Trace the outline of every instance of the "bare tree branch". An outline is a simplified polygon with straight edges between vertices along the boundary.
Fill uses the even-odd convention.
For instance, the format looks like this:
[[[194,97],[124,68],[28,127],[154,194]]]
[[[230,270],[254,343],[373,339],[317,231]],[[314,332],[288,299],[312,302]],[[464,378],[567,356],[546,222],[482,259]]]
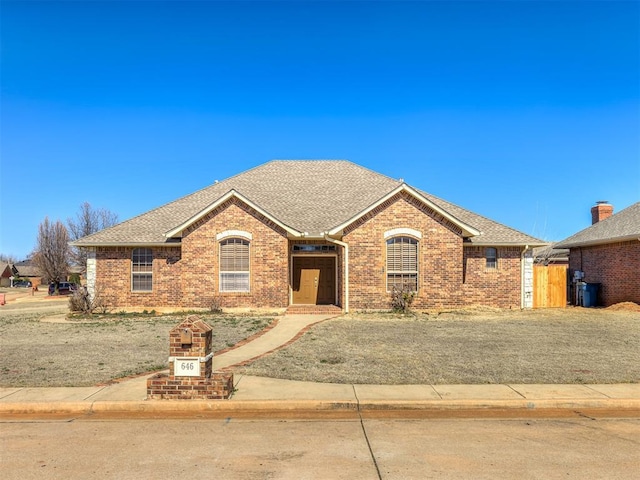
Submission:
[[[80,207],[75,219],[68,218],[67,224],[71,241],[75,241],[109,227],[113,226],[118,223],[118,215],[106,209],[93,209],[88,202],[84,202]],[[71,257],[71,262],[76,265],[86,268],[87,250],[80,247],[71,247],[70,251]]]
[[[10,264],[14,264],[18,262],[17,258],[13,255],[9,254],[0,254],[0,264],[8,263]]]
[[[62,222],[58,221],[52,224],[46,216],[43,221],[39,226],[38,235],[36,245],[32,259],[33,263],[40,271],[47,282],[55,282],[56,284],[66,279],[69,267],[69,236],[66,228]]]

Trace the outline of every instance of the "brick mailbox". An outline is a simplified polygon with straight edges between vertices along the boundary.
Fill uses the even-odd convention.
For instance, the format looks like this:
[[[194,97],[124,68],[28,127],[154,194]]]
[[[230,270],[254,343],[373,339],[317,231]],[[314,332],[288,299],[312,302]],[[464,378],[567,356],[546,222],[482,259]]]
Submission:
[[[164,373],[155,375],[147,380],[147,399],[228,399],[233,391],[233,373],[213,372],[212,333],[212,328],[197,316],[190,316],[171,330],[169,334],[170,346],[169,358],[170,370],[168,375]]]

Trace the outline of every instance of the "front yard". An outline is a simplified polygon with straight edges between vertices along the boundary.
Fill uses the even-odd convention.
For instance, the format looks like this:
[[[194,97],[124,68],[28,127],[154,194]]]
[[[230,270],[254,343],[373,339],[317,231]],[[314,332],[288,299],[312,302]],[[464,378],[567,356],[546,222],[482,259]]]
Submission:
[[[57,386],[89,386],[129,376],[168,368],[169,344],[169,331],[183,320],[186,316],[118,315],[79,321],[65,321],[61,317],[59,322],[40,321],[49,318],[41,313],[3,312],[0,317],[0,387]],[[227,348],[265,328],[272,321],[273,317],[237,317],[206,314],[199,316],[213,327],[213,350],[218,351]]]
[[[364,384],[467,384],[528,383],[532,384],[623,383],[640,381],[640,311],[568,308],[564,309],[525,311],[465,311],[410,317],[370,315],[350,315],[325,322],[315,327],[294,344],[237,371],[251,375],[308,381]]]
[[[482,309],[405,316],[388,314],[347,315],[318,324],[294,343],[245,367],[235,369],[233,373],[307,381],[368,384],[600,383],[640,382],[640,311],[631,309],[596,309],[568,308],[555,310],[509,311]],[[0,387],[53,386],[88,386],[128,376],[167,368],[168,332],[185,317],[142,315],[52,323],[43,321],[44,313],[3,310],[0,320]],[[214,351],[226,348],[263,329],[272,321],[273,317],[237,317],[206,314],[201,317],[213,327]]]

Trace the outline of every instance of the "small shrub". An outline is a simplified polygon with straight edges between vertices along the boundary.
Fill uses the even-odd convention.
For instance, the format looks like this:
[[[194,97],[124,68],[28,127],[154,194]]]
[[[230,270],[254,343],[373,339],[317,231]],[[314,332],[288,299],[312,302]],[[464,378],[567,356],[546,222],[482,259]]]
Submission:
[[[69,307],[72,312],[78,312],[82,313],[87,314],[91,313],[91,303],[89,295],[86,289],[82,288],[78,288],[69,298]]]
[[[416,293],[408,283],[404,283],[401,288],[394,285],[391,294],[391,306],[394,312],[404,313],[404,314],[408,313],[415,297]]]
[[[94,289],[94,293],[93,298],[89,293],[86,287],[80,287],[69,297],[69,306],[71,311],[89,315],[97,311],[99,313],[107,313],[109,309],[107,300],[100,294],[100,289],[96,286]]]
[[[221,314],[223,312],[221,304],[221,300],[219,296],[215,296],[211,299],[209,309],[211,313],[217,314]]]

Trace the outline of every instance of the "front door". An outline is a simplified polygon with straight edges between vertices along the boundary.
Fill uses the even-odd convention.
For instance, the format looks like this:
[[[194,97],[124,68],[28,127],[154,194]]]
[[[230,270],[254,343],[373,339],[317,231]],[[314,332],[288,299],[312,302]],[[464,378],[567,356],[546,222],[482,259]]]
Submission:
[[[293,304],[309,304],[318,305],[335,303],[335,257],[293,257]]]

